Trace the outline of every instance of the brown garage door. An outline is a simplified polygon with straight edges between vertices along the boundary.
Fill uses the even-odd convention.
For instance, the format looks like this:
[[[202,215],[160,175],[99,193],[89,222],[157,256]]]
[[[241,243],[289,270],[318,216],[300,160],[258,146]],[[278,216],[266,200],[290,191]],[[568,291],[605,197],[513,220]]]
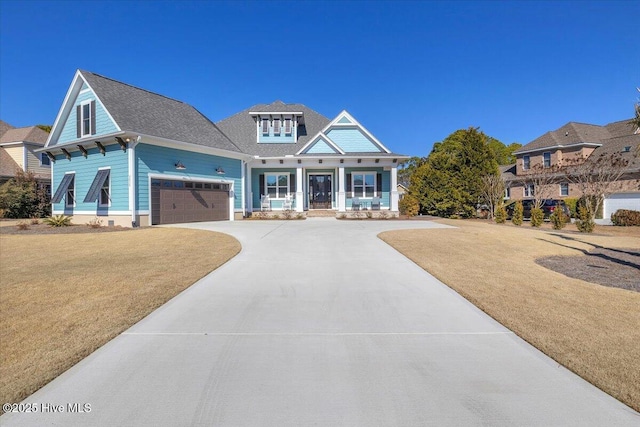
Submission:
[[[219,184],[199,182],[170,180],[152,179],[151,203],[152,211],[152,225],[206,221],[229,220],[229,184]]]

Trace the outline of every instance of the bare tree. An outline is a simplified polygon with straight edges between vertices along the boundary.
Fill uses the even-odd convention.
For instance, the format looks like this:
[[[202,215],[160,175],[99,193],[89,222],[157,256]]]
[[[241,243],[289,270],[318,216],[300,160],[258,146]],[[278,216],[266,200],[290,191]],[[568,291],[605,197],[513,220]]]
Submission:
[[[496,208],[504,196],[505,186],[501,176],[496,174],[490,174],[482,177],[481,194],[482,199],[489,207],[489,219],[493,218]]]
[[[538,164],[534,164],[525,176],[521,180],[525,186],[531,185],[533,188],[533,208],[540,209],[542,206],[545,199],[553,199],[557,192],[556,184],[562,181],[563,175],[561,166],[557,165],[544,166],[544,164],[540,163]]]
[[[592,221],[602,205],[605,198],[620,189],[620,181],[629,169],[630,159],[625,157],[619,152],[612,152],[610,153],[604,153],[596,157],[592,155],[587,160],[583,160],[567,166],[566,170],[568,180],[572,182],[576,187],[581,195],[586,197],[592,203],[586,203],[586,208]]]

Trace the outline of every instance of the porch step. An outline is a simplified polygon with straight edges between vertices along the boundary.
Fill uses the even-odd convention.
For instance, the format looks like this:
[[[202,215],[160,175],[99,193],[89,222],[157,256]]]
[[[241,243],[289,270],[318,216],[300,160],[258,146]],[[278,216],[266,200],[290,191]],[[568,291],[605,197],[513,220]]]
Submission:
[[[336,215],[336,211],[332,210],[308,210],[307,212],[307,216],[308,218],[313,217],[335,217]]]

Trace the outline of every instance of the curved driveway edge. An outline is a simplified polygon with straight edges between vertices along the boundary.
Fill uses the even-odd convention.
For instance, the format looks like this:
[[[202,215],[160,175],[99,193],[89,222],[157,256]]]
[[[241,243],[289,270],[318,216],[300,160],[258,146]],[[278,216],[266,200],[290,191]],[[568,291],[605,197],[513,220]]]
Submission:
[[[640,422],[638,413],[566,370],[509,331],[378,238],[379,231],[447,226],[427,221],[340,221],[315,217],[304,221],[247,221],[190,224],[183,227],[208,229],[228,233],[239,239],[244,249],[235,257],[25,400],[38,405],[63,405],[63,413],[4,414],[1,425],[53,425],[132,426],[145,425],[288,426],[320,425],[359,426],[487,425],[550,426],[632,426]],[[69,413],[75,403],[91,405],[89,413]]]

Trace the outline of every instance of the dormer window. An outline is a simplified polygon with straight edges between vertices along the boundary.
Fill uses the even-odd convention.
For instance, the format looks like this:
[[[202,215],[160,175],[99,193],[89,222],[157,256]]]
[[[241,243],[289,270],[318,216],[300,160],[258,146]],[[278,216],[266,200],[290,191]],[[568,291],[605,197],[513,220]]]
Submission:
[[[96,134],[96,105],[95,100],[87,102],[76,106],[76,116],[77,138],[79,138]]]
[[[530,168],[530,156],[526,155],[524,156],[523,157],[523,170],[529,170]]]
[[[273,121],[274,135],[280,135],[281,131],[281,124],[280,119],[274,119]]]
[[[267,119],[262,119],[262,132],[264,135],[268,135],[269,133],[269,120]]]
[[[284,120],[284,130],[286,135],[290,135],[292,132],[292,120],[288,118]]]

